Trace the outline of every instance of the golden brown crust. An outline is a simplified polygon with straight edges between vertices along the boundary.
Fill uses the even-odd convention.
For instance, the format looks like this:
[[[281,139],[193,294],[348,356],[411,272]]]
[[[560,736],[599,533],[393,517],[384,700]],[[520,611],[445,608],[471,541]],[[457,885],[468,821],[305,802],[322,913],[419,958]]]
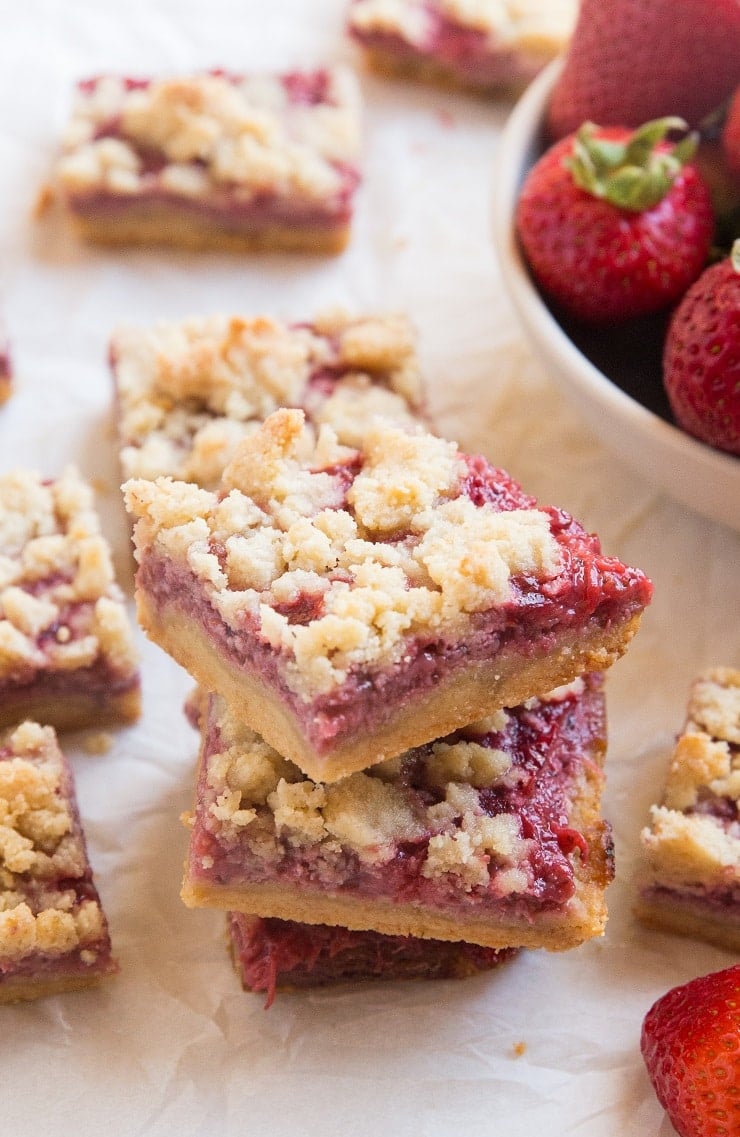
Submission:
[[[740,926],[733,927],[719,917],[715,917],[709,912],[698,913],[689,911],[680,905],[674,896],[663,898],[652,896],[649,900],[638,899],[634,906],[633,911],[642,924],[659,931],[666,931],[706,942],[718,947],[733,951],[740,952]]]
[[[57,730],[64,731],[135,722],[141,714],[141,692],[137,687],[117,695],[106,694],[104,698],[87,695],[82,692],[69,692],[59,696],[51,695],[40,686],[36,686],[32,694],[6,692],[0,703],[0,727],[10,726],[25,718],[54,723]]]
[[[34,1000],[54,995],[87,989],[115,976],[118,972],[112,971],[68,976],[59,976],[43,980],[21,979],[5,979],[0,986],[0,1005]]]
[[[347,245],[350,233],[349,225],[314,226],[262,225],[257,229],[245,226],[241,232],[228,231],[204,217],[195,221],[191,210],[181,210],[175,205],[142,204],[135,207],[127,203],[126,216],[84,217],[78,214],[70,215],[70,220],[79,238],[92,243],[110,246],[162,246],[193,251],[220,251],[230,253],[256,252],[269,250],[315,254],[340,254]]]
[[[139,622],[153,641],[163,647],[208,690],[218,691],[241,718],[315,781],[333,781],[453,731],[466,723],[476,721],[505,706],[515,706],[537,693],[568,683],[584,672],[606,669],[623,653],[639,625],[639,614],[620,626],[586,632],[571,632],[561,638],[560,649],[544,658],[523,660],[519,653],[504,654],[493,662],[470,666],[463,672],[454,674],[408,706],[388,710],[388,717],[374,733],[355,738],[320,756],[310,746],[286,705],[257,677],[251,676],[225,661],[206,634],[172,605],[158,611],[139,589],[137,600]]]

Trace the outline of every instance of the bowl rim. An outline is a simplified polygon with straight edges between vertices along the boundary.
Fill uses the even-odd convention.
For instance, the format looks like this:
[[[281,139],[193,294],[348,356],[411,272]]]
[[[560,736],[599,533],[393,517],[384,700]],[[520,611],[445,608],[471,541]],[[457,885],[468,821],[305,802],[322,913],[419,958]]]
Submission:
[[[581,412],[604,443],[675,498],[708,517],[740,530],[740,460],[706,445],[660,417],[627,394],[598,369],[567,336],[542,299],[532,281],[517,240],[513,219],[520,184],[535,155],[537,135],[549,95],[562,67],[562,58],[550,63],[530,85],[514,107],[500,136],[493,190],[493,239],[506,289],[540,359],[551,373],[554,366],[569,397],[580,406]],[[650,445],[646,453],[634,444],[639,441]]]

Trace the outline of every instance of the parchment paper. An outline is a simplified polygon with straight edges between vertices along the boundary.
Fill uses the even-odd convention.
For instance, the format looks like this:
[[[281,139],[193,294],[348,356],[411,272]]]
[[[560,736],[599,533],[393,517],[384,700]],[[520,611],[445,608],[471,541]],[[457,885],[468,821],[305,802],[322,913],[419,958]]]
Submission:
[[[141,638],[145,712],[138,726],[114,732],[110,752],[92,757],[79,736],[67,736],[90,852],[122,970],[119,979],[98,990],[0,1010],[0,1132],[17,1137],[43,1135],[287,1135],[428,1137],[459,1132],[528,1137],[543,1133],[581,1137],[665,1137],[673,1132],[650,1088],[638,1050],[641,1019],[655,998],[675,984],[734,962],[728,953],[640,928],[630,914],[638,833],[661,790],[668,750],[682,720],[690,679],[706,664],[739,662],[739,535],[698,517],[654,490],[594,439],[532,356],[503,291],[489,235],[489,207],[498,136],[510,106],[363,77],[367,102],[365,175],[351,247],[339,259],[189,257],[170,253],[99,252],[77,245],[50,219],[35,223],[29,214],[65,121],[74,79],[108,70],[163,74],[203,67],[284,68],[355,56],[342,35],[343,0],[148,0],[30,0],[0,3],[0,304],[14,352],[17,391],[0,414],[0,469],[31,465],[52,476],[71,460],[100,487],[99,501],[122,585],[132,595],[128,527],[119,496],[105,345],[113,326],[225,310],[304,318],[328,304],[363,310],[407,309],[418,328],[431,405],[439,430],[506,467],[541,499],[566,507],[602,536],[605,548],[651,573],[656,597],[628,654],[611,672],[608,686],[611,739],[605,807],[616,837],[617,878],[609,893],[611,916],[605,938],[565,954],[528,953],[498,974],[460,983],[385,984],[282,997],[265,1013],[261,997],[242,993],[228,959],[220,913],[187,911],[177,897],[187,837],[178,816],[190,803],[196,739],[180,712],[190,681],[162,652]]]

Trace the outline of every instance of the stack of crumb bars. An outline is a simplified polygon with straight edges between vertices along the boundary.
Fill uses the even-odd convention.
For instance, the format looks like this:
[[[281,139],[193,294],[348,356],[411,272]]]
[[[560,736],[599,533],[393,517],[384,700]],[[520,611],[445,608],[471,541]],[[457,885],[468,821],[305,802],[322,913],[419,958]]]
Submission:
[[[603,554],[598,541],[562,510],[540,505],[506,474],[427,429],[413,333],[402,316],[357,318],[335,313],[291,326],[266,318],[218,317],[116,332],[111,343],[127,507],[134,519],[138,619],[150,637],[188,670],[198,684],[187,706],[202,738],[183,900],[227,911],[234,958],[245,988],[268,992],[350,979],[463,976],[494,968],[522,947],[564,950],[602,933],[606,916],[604,893],[613,873],[610,830],[600,814],[606,725],[601,673],[624,652],[651,594],[646,576]]]

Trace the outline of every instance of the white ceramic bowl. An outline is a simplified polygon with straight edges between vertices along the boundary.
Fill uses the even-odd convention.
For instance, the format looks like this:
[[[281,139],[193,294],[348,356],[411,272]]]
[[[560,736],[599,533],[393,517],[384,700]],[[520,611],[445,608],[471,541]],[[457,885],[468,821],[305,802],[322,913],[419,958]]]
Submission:
[[[533,283],[519,249],[514,230],[514,212],[520,185],[525,174],[542,151],[541,126],[544,108],[561,65],[556,61],[537,77],[514,108],[500,140],[494,191],[494,239],[506,287],[536,353],[602,441],[652,482],[684,504],[710,518],[740,530],[740,458],[717,451],[696,440],[627,393],[580,350],[550,312]]]

